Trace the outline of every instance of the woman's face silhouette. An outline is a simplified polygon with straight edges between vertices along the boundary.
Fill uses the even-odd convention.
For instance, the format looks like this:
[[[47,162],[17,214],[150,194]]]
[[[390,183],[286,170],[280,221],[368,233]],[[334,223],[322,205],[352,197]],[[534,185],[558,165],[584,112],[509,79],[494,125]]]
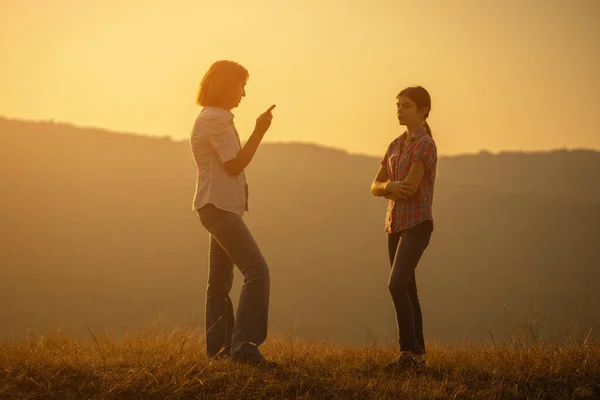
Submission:
[[[425,116],[427,112],[427,108],[418,108],[412,99],[406,96],[400,96],[397,101],[397,114],[400,125],[409,125],[421,123],[425,120]]]
[[[242,99],[246,95],[245,91],[246,81],[240,81],[235,87],[232,94],[232,108],[233,108],[237,107],[240,103]]]

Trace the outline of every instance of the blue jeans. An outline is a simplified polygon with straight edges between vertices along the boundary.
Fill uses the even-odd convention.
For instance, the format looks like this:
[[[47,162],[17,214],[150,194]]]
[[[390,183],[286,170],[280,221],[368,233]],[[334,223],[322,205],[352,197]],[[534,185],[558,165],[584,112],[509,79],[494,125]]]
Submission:
[[[210,204],[198,210],[200,221],[209,233],[209,258],[208,281],[206,297],[206,348],[208,357],[228,354],[261,356],[258,347],[265,341],[267,334],[270,281],[268,266],[258,246],[240,215],[218,209],[215,205]],[[236,317],[233,314],[233,306],[229,295],[233,281],[233,268],[234,264],[239,268],[245,278],[240,297]]]
[[[388,248],[391,267],[391,273],[389,279],[389,289],[395,308],[398,326],[400,351],[411,351],[417,354],[425,354],[425,345],[423,331],[423,319],[417,291],[415,271],[419,261],[430,240],[433,228],[432,221],[426,221],[416,226],[397,233],[388,234]]]

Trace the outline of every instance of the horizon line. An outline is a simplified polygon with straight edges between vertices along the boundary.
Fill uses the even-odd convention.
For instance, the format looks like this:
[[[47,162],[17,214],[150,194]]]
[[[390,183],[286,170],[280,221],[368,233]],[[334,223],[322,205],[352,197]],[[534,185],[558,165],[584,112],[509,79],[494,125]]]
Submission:
[[[53,118],[47,119],[28,119],[16,117],[9,117],[5,115],[0,115],[0,120],[3,120],[22,123],[42,123],[61,126],[65,126],[82,130],[92,130],[111,134],[135,136],[140,138],[159,139],[168,139],[175,143],[181,143],[186,142],[190,139],[184,138],[177,138],[169,134],[160,135],[156,135],[132,131],[120,130],[113,128],[90,125],[83,125],[68,121],[53,120]],[[450,154],[439,154],[440,157],[450,158],[466,156],[491,155],[520,154],[531,154],[550,153],[568,151],[574,152],[585,151],[600,153],[600,148],[586,147],[554,147],[554,148],[530,150],[505,149],[494,151],[483,148],[475,152],[466,152]],[[312,146],[330,150],[342,152],[352,156],[371,157],[376,158],[382,156],[379,154],[364,153],[327,145],[315,142],[297,140],[283,141],[273,141],[265,140],[262,144],[275,145],[299,145]]]

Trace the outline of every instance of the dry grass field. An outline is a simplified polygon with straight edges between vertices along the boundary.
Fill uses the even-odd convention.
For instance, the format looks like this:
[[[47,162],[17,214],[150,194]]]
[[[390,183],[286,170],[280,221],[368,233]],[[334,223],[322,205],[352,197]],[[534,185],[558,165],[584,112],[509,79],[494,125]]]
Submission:
[[[600,345],[588,336],[572,343],[552,344],[528,340],[515,340],[509,343],[481,346],[462,345],[454,347],[430,342],[426,369],[415,372],[387,372],[383,367],[397,355],[393,346],[376,344],[360,347],[347,347],[325,342],[311,342],[287,337],[272,337],[261,347],[268,358],[278,363],[273,369],[221,361],[206,361],[203,335],[195,332],[162,332],[147,330],[119,337],[89,330],[89,340],[76,340],[59,332],[16,340],[7,337],[0,346],[0,398],[5,399],[420,399],[589,399],[600,398]]]

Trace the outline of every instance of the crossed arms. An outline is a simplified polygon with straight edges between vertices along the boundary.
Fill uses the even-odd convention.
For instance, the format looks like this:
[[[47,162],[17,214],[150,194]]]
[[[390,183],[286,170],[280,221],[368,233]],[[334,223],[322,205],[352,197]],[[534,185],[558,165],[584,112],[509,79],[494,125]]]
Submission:
[[[418,188],[426,168],[424,161],[418,160],[411,164],[407,177],[401,181],[390,181],[388,175],[387,170],[385,166],[381,166],[371,186],[371,191],[374,196],[382,197],[394,201],[405,200],[415,194]]]

